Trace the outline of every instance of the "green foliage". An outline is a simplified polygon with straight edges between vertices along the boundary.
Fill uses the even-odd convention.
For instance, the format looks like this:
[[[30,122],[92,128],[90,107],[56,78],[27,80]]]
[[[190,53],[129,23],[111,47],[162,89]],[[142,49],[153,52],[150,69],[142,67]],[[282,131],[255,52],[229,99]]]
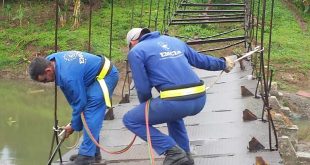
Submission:
[[[11,14],[12,10],[12,6],[10,4],[6,4],[4,8],[4,12],[7,17],[8,17],[8,21],[10,21],[12,16],[12,12]]]
[[[24,17],[24,8],[23,10],[21,3],[19,6],[19,9],[18,9],[15,17],[13,17],[13,21],[14,20],[18,19],[19,21],[19,25],[22,26],[22,22]]]
[[[30,59],[37,54],[40,55],[46,55],[54,52],[55,32],[54,10],[51,6],[55,3],[52,1],[28,1],[33,3],[22,2],[23,5],[17,3],[13,4],[6,4],[7,8],[5,13],[12,13],[12,11],[16,11],[15,19],[19,20],[23,27],[19,27],[8,21],[0,21],[0,52],[0,69],[7,67],[11,67],[26,58]],[[91,52],[95,54],[101,54],[110,55],[110,42],[112,42],[111,51],[111,56],[113,60],[124,60],[127,49],[125,38],[127,31],[132,27],[147,27],[150,23],[150,29],[162,31],[167,27],[163,27],[164,13],[164,0],[160,1],[160,9],[157,11],[157,2],[154,1],[150,10],[150,6],[149,1],[144,1],[143,7],[140,1],[136,0],[127,5],[124,1],[114,1],[112,35],[111,41],[110,41],[111,13],[111,1],[102,1],[100,7],[93,11],[92,19]],[[310,46],[309,31],[302,31],[294,17],[281,2],[275,1],[274,19],[271,58],[272,65],[283,65],[283,67],[292,66],[292,69],[305,73],[310,67],[309,45]],[[58,51],[69,50],[77,50],[88,51],[88,7],[84,5],[81,18],[82,23],[80,27],[75,30],[71,29],[72,19],[69,19],[65,26],[58,29]],[[221,25],[210,24],[206,25],[169,26],[169,35],[173,35],[185,36],[185,41],[189,37],[205,37],[214,35],[220,32],[224,32],[239,26],[238,24],[229,24]],[[270,22],[270,8],[271,0],[268,0],[266,24]],[[225,35],[224,37],[243,35],[242,29]],[[158,11],[158,24],[155,29],[156,12]],[[270,28],[265,28],[266,36],[270,34]],[[310,15],[304,15],[305,20],[310,20]],[[148,21],[150,12],[152,13],[150,22]],[[265,43],[268,43],[268,37],[265,37]],[[242,0],[237,0],[233,3],[238,3]],[[219,3],[224,1],[216,0]],[[131,20],[132,13],[134,19]]]
[[[293,0],[293,3],[300,9],[305,13],[309,13],[310,11],[309,12],[310,4],[310,0]]]

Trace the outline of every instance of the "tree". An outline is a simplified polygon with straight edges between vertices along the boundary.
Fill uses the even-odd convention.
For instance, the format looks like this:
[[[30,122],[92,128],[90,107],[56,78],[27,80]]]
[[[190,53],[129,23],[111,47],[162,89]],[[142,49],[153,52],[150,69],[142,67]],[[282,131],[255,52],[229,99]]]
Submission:
[[[60,21],[60,26],[62,27],[66,24],[67,20],[67,15],[69,8],[70,4],[69,0],[63,0],[59,5]]]
[[[74,9],[73,14],[74,22],[72,28],[75,29],[79,27],[80,25],[80,11],[81,1],[79,0],[74,0]]]

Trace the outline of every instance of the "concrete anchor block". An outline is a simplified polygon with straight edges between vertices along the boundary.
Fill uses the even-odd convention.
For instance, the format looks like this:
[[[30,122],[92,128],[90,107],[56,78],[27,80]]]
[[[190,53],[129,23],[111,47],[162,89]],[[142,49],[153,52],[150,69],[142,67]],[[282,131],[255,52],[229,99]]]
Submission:
[[[290,138],[287,136],[282,136],[278,138],[279,142],[279,151],[281,156],[285,163],[285,165],[296,165],[297,159],[296,152],[293,146],[290,141]]]
[[[248,90],[245,86],[241,86],[241,95],[244,96],[254,96],[254,94]]]
[[[278,87],[277,89],[278,85],[277,87],[277,82],[272,82],[271,84],[270,95],[277,96],[278,94]]]
[[[291,142],[294,148],[296,148],[296,144],[298,144],[298,137],[297,135],[298,131],[298,127],[297,125],[293,125],[291,126],[290,126],[286,128],[286,132],[289,136]]]
[[[297,152],[296,155],[297,155],[298,163],[300,165],[309,165],[310,163],[310,152]]]
[[[255,137],[251,137],[253,138],[249,141],[249,147],[248,148],[250,152],[254,152],[265,149],[265,148]]]
[[[245,109],[243,112],[243,121],[250,121],[257,120],[257,116],[250,111],[251,110]]]
[[[291,112],[290,108],[288,107],[281,107],[281,109],[280,109],[286,116],[290,116]]]
[[[269,96],[269,103],[273,110],[280,110],[281,108],[280,104],[275,96],[271,96],[270,98]]]
[[[273,118],[275,121],[283,121],[283,119],[282,114],[278,113],[274,113]]]

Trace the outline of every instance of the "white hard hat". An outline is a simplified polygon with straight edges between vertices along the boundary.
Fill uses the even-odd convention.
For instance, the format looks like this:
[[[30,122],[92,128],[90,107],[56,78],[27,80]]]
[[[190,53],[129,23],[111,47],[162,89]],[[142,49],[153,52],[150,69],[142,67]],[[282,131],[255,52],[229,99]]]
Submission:
[[[139,37],[142,31],[145,33],[149,33],[150,31],[149,29],[145,28],[134,28],[130,30],[127,34],[126,41],[127,41],[127,45],[129,45],[132,40],[137,40]]]

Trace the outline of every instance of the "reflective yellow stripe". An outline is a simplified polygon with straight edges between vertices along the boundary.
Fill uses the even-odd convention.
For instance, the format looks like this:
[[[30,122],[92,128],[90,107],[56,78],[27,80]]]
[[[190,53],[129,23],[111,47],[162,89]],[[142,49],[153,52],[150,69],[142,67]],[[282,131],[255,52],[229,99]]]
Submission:
[[[100,73],[97,77],[97,79],[101,80],[102,78],[103,80],[109,70],[110,66],[111,65],[110,60],[105,57],[103,58],[105,58],[104,65]]]
[[[176,97],[185,96],[189,95],[202,93],[206,91],[206,87],[203,83],[203,85],[193,87],[178,89],[169,90],[165,91],[161,91],[160,94],[160,98],[171,98]]]
[[[107,107],[112,107],[111,101],[108,88],[107,87],[106,83],[104,79],[110,68],[111,63],[110,60],[105,57],[103,58],[105,58],[104,65],[101,70],[98,76],[97,75],[97,80],[99,83],[101,87],[104,97],[105,102]]]
[[[104,97],[105,102],[107,107],[110,107],[108,108],[112,107],[110,98],[109,93],[109,91],[106,84],[104,79],[99,80],[99,78],[97,78],[97,80],[99,83],[101,87]]]

